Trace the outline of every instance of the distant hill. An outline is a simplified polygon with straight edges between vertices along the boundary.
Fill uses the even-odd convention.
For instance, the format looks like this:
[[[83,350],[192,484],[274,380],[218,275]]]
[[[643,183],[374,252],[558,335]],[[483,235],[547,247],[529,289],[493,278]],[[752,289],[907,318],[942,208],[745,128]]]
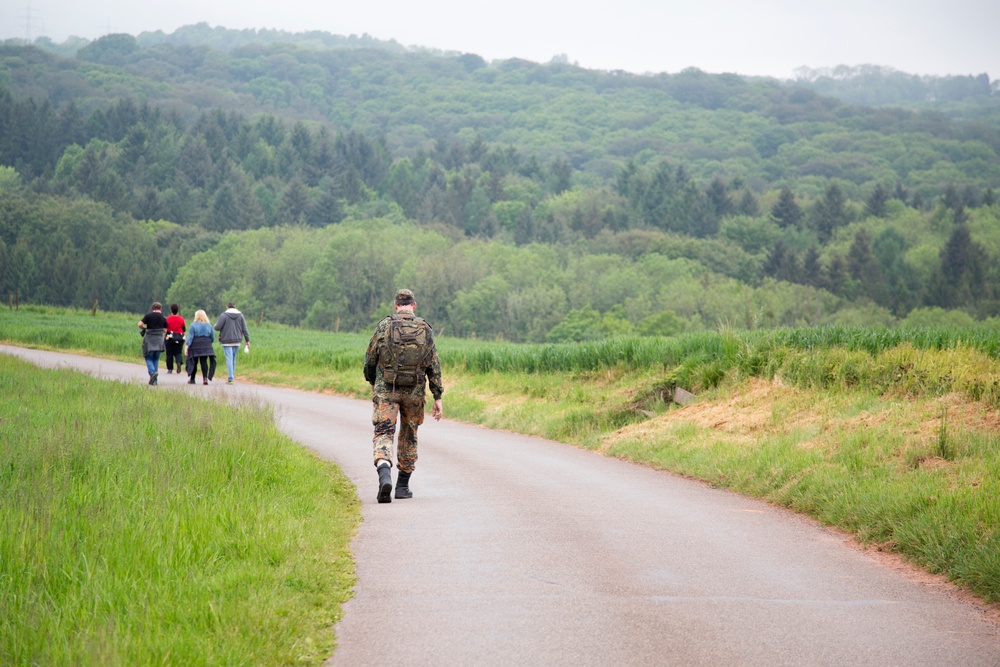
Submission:
[[[866,106],[924,106],[946,103],[981,102],[996,95],[1000,85],[985,72],[974,76],[935,76],[902,72],[892,68],[869,64],[852,66],[842,64],[834,67],[818,68],[800,68],[793,80],[781,80],[782,84],[807,88],[851,104]],[[158,31],[140,33],[135,39],[141,48],[164,44],[175,46],[201,46],[227,52],[243,47],[279,44],[289,44],[308,49],[377,49],[395,53],[423,53],[448,57],[461,56],[461,53],[424,47],[407,47],[394,40],[381,40],[366,34],[343,36],[321,31],[292,32],[272,29],[229,29],[202,23],[177,28],[172,34]],[[45,36],[34,39],[33,45],[65,57],[74,57],[80,48],[90,44],[90,40],[74,37],[58,44]],[[464,54],[471,58],[479,58],[474,54]],[[569,64],[564,58],[559,64]]]
[[[56,108],[71,100],[81,112],[90,112],[127,95],[193,117],[207,108],[272,113],[294,120],[310,120],[384,136],[393,155],[410,155],[439,141],[478,139],[530,151],[543,161],[562,157],[578,170],[602,180],[612,177],[629,160],[646,163],[666,154],[683,162],[691,175],[706,178],[718,174],[762,185],[811,176],[842,179],[858,185],[885,176],[932,196],[943,188],[942,180],[905,165],[884,164],[879,144],[825,140],[835,135],[872,132],[881,137],[896,135],[905,142],[926,135],[922,144],[940,157],[921,160],[928,166],[957,157],[940,142],[981,141],[994,149],[1000,146],[1000,100],[987,79],[910,77],[876,67],[810,74],[794,82],[710,74],[695,69],[651,76],[587,70],[566,64],[538,64],[516,59],[489,63],[474,54],[437,54],[409,51],[395,42],[314,32],[294,34],[277,31],[231,30],[200,24],[179,29],[172,34],[110,35],[79,47],[73,59],[61,60],[8,45],[7,86],[15,96],[49,100]],[[989,180],[997,175],[977,169],[968,178]],[[881,108],[890,97],[911,108]],[[847,96],[880,108],[846,104]]]

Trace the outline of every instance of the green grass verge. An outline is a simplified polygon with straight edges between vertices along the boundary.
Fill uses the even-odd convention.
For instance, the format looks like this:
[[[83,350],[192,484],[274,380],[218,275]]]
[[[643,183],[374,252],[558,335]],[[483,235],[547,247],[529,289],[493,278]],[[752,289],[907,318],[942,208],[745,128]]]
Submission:
[[[361,517],[353,487],[334,464],[322,461],[278,432],[269,409],[259,405],[224,407],[175,392],[149,392],[147,387],[99,380],[72,372],[45,370],[0,354],[0,663],[7,665],[267,665],[320,664],[333,652],[335,623],[355,581],[348,543]]]

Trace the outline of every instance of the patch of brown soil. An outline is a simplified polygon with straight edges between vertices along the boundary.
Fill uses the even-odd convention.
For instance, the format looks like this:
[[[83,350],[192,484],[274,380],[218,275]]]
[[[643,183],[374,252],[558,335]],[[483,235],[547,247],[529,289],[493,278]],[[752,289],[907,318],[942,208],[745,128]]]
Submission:
[[[1000,412],[982,403],[971,402],[961,394],[951,394],[938,398],[933,406],[935,410],[928,421],[939,424],[942,410],[946,410],[947,423],[949,427],[953,425],[972,431],[995,431],[1000,430]]]
[[[785,386],[780,383],[754,378],[742,384],[727,397],[718,400],[697,402],[655,417],[651,420],[627,426],[608,436],[603,444],[604,449],[623,439],[652,439],[679,424],[690,424],[718,432],[725,437],[727,441],[751,445],[762,437],[785,430],[789,424],[801,427],[816,423],[819,419],[815,411],[809,409],[809,401],[801,401],[801,390]],[[780,407],[780,418],[776,418],[776,406]]]
[[[910,423],[901,423],[898,427],[901,432],[906,434],[910,449],[933,450],[944,429],[948,432],[997,432],[1000,428],[1000,412],[985,404],[970,401],[960,394],[950,394],[944,396],[909,404],[915,408],[916,415]],[[930,455],[920,458],[919,462],[922,467],[944,467],[950,465],[948,461]]]
[[[600,449],[606,450],[621,440],[653,441],[680,424],[697,426],[719,434],[731,443],[751,445],[766,437],[800,431],[815,431],[817,437],[798,443],[801,448],[827,447],[829,438],[839,433],[887,426],[904,436],[908,449],[928,452],[920,460],[921,465],[934,465],[935,458],[929,454],[941,433],[943,414],[947,429],[975,432],[995,432],[1000,430],[1000,412],[986,404],[971,402],[959,393],[917,401],[904,399],[875,412],[863,412],[851,417],[837,417],[837,400],[828,393],[785,386],[781,382],[753,378],[735,387],[728,396],[694,403],[642,422],[625,427],[606,437]],[[949,463],[940,459],[942,466]]]
[[[770,430],[773,420],[773,404],[785,400],[795,391],[786,387],[755,378],[726,401],[694,403],[675,411],[671,416],[677,419],[730,433],[756,433]]]

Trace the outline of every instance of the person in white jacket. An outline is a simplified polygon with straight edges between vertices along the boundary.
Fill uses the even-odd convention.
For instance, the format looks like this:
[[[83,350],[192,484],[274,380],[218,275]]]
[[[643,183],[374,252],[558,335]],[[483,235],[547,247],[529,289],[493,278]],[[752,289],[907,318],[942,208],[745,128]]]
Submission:
[[[235,380],[236,361],[240,345],[245,341],[247,351],[249,351],[250,339],[245,318],[241,312],[236,309],[234,302],[230,301],[227,305],[227,309],[220,315],[214,327],[219,333],[219,341],[223,347],[228,374],[228,384],[233,384]]]

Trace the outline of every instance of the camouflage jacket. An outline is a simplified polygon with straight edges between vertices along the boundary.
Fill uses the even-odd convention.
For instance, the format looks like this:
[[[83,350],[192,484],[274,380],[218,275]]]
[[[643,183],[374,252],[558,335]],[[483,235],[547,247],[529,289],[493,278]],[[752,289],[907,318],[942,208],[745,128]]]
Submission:
[[[384,382],[382,369],[379,363],[379,355],[383,340],[388,330],[392,316],[386,316],[377,325],[366,351],[364,365],[364,377],[369,384],[373,384],[376,395],[385,395],[391,393]],[[444,391],[439,359],[433,337],[433,330],[428,322],[428,343],[431,350],[428,364],[424,370],[427,381],[434,399],[440,399]],[[422,383],[400,391],[411,394],[424,394],[426,386]],[[415,317],[412,315],[400,314],[401,317]]]

